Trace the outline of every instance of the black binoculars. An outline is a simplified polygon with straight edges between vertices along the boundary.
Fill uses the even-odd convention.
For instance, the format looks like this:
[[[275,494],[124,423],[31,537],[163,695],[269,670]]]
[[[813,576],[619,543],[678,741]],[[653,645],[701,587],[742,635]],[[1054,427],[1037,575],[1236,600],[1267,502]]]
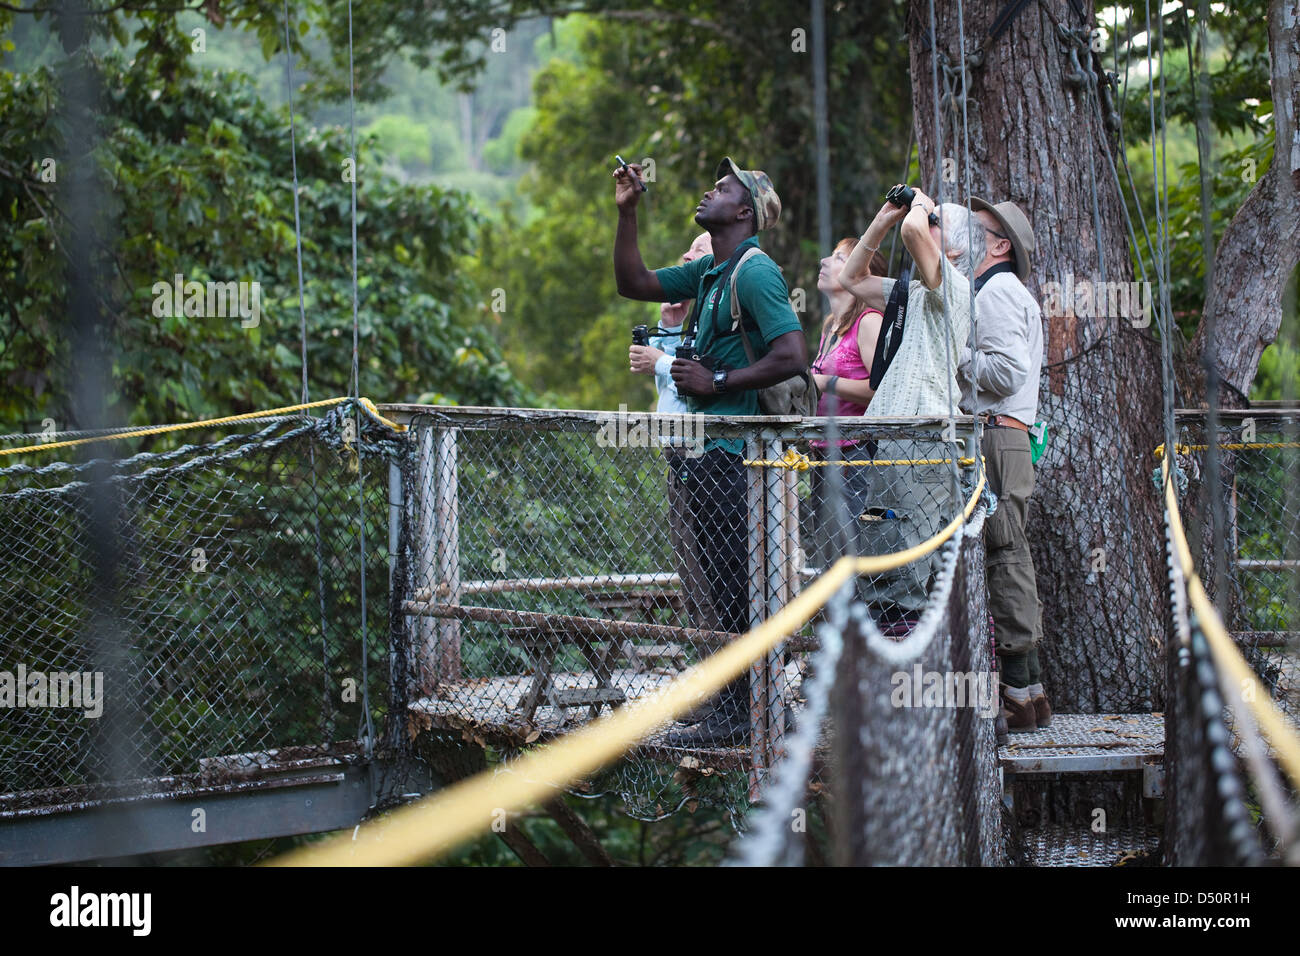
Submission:
[[[886,201],[900,208],[907,208],[911,206],[915,199],[916,192],[914,188],[903,184],[897,184],[886,193]],[[940,221],[937,212],[929,212],[928,220],[931,225],[939,225]]]
[[[711,371],[715,370],[720,367],[717,359],[713,356],[699,353],[696,348],[695,335],[685,335],[678,347],[676,353],[677,357],[691,360],[701,364]]]
[[[684,334],[675,352],[676,357],[698,362],[713,371],[718,365],[717,359],[713,356],[698,353],[695,346],[695,334]],[[632,340],[634,345],[648,346],[651,329],[645,325],[637,325],[632,328]],[[676,330],[666,330],[656,327],[653,331],[657,334],[661,334],[667,331],[672,334],[676,334]]]

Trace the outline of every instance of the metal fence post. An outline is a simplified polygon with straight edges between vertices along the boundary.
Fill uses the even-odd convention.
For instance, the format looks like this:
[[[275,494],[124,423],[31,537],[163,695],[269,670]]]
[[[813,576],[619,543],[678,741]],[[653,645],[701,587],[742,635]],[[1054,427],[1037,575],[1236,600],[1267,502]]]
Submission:
[[[756,465],[746,469],[748,527],[748,566],[749,628],[757,627],[766,613],[765,534],[765,503],[763,470]],[[750,718],[750,750],[751,756],[749,778],[750,800],[760,798],[768,767],[768,749],[766,745],[766,661],[760,661],[751,666],[749,682]],[[754,435],[745,439],[745,455],[748,460],[758,460],[766,447]]]
[[[399,688],[398,681],[401,677],[398,661],[402,649],[400,645],[408,640],[411,633],[411,618],[402,613],[402,606],[407,597],[405,583],[398,578],[399,570],[402,566],[401,551],[403,546],[402,535],[403,511],[405,507],[402,468],[398,461],[390,461],[388,469],[389,534],[388,539],[389,583],[388,587],[390,632],[389,649],[389,700],[408,700],[407,688]],[[406,574],[408,583],[410,571],[408,567]]]
[[[762,472],[765,493],[763,513],[767,594],[767,617],[774,616],[790,598],[788,576],[786,490],[788,469],[767,467]],[[784,752],[784,691],[785,675],[780,648],[766,654],[763,688],[765,696],[765,743],[768,766],[774,766]],[[771,461],[780,460],[783,454],[782,442],[777,438],[764,441],[764,457]]]
[[[415,532],[412,548],[413,578],[416,584],[428,586],[431,603],[460,604],[459,522],[457,478],[458,452],[455,429],[424,426],[416,428],[416,439],[412,520]],[[438,618],[422,615],[413,623],[412,663],[417,691],[424,695],[432,694],[439,680],[457,680],[460,675],[460,645],[459,622],[457,618]]]
[[[867,842],[866,790],[872,778],[860,732],[868,718],[862,687],[868,676],[868,663],[864,639],[856,621],[850,616],[843,630],[843,646],[833,687],[831,713],[834,728],[832,763],[836,769],[831,782],[833,796],[834,866],[871,865]]]
[[[447,603],[458,606],[461,601],[460,531],[459,520],[459,465],[458,430],[448,428],[437,433],[436,537],[437,571],[434,592],[445,589]],[[442,680],[459,680],[461,675],[460,630],[459,618],[447,618],[437,624],[438,640],[437,675]]]

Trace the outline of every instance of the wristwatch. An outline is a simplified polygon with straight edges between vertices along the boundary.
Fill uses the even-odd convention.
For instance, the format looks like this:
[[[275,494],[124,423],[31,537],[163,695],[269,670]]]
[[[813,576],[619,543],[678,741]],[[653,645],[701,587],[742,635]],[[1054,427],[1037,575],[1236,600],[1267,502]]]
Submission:
[[[726,391],[727,385],[728,370],[724,369],[720,369],[713,372],[713,387],[715,393],[722,393]]]

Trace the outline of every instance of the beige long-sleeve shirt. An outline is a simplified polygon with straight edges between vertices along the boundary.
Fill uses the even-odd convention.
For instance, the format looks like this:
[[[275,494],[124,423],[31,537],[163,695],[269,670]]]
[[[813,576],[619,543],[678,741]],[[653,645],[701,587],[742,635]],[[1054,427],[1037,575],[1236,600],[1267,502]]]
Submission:
[[[1001,272],[991,277],[977,293],[974,302],[975,350],[963,346],[958,372],[962,393],[961,409],[973,414],[985,413],[1007,415],[1031,426],[1036,421],[1044,342],[1040,306],[1013,272]]]

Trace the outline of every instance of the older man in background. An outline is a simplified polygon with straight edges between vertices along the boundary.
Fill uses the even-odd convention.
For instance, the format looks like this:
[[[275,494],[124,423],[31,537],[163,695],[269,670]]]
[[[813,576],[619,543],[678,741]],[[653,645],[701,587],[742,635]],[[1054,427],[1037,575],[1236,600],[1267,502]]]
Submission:
[[[681,585],[687,619],[699,627],[715,630],[719,625],[700,555],[701,546],[689,515],[688,487],[683,478],[685,461],[692,452],[685,437],[665,436],[661,438],[666,463],[667,515],[671,541]],[[690,413],[671,376],[671,367],[682,338],[683,326],[692,309],[693,299],[661,303],[659,326],[647,345],[632,344],[629,348],[629,368],[634,374],[654,375],[657,393],[656,413],[684,416]],[[701,232],[680,259],[685,265],[713,252],[709,232]]]
[[[1036,644],[1041,638],[1041,614],[1033,562],[1025,530],[1027,503],[1035,484],[1029,431],[1035,425],[1043,351],[1041,310],[1022,282],[1029,277],[1035,238],[1026,214],[1013,202],[992,203],[973,196],[970,203],[986,239],[985,254],[975,272],[974,330],[973,347],[963,349],[959,366],[963,408],[981,419],[983,426],[981,446],[990,488],[998,498],[998,507],[985,526],[987,584],[1002,686],[1003,707],[998,724],[998,734],[1030,732],[1050,726],[1051,709],[1043,688]]]

